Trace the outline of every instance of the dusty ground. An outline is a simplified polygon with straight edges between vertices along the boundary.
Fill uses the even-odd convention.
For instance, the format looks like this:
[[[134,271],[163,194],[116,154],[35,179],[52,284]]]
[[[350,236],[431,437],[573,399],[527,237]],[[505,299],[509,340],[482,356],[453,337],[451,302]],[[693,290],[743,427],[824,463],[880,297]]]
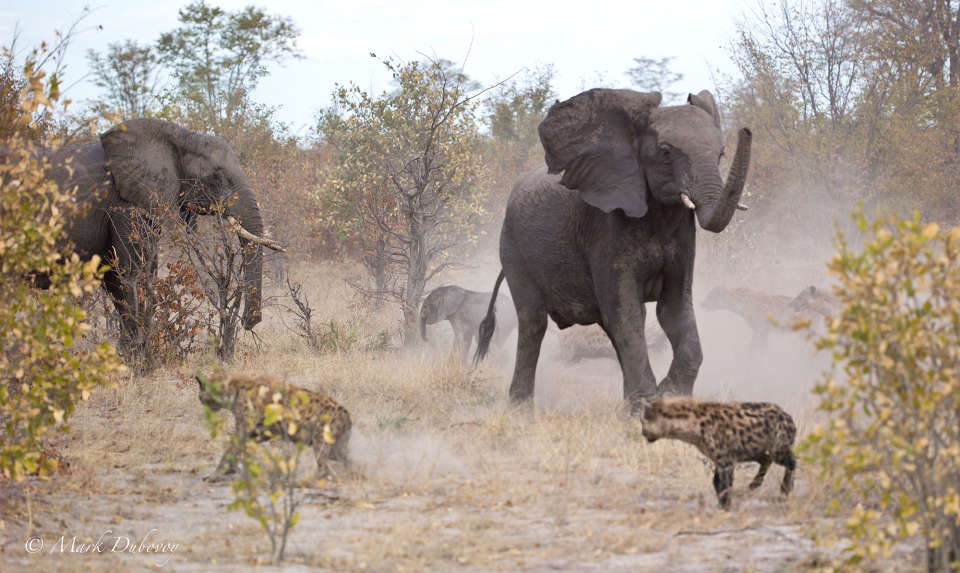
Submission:
[[[353,413],[352,474],[306,494],[281,570],[450,571],[512,570],[643,571],[794,571],[824,566],[840,556],[837,546],[817,546],[814,540],[839,534],[843,522],[827,516],[825,488],[812,468],[800,467],[795,492],[785,503],[777,498],[782,469],[775,465],[759,493],[745,490],[755,466],[739,466],[733,512],[719,511],[712,489],[710,468],[694,448],[671,442],[645,443],[638,423],[618,410],[619,370],[612,361],[594,360],[566,366],[546,345],[539,374],[535,407],[513,410],[505,399],[511,363],[508,351],[473,372],[449,358],[442,328],[424,353],[352,351],[322,354],[309,351],[273,317],[258,329],[264,341],[258,352],[249,341],[232,371],[270,374],[334,395]],[[253,519],[227,508],[232,499],[229,485],[201,481],[213,469],[225,443],[209,439],[191,373],[200,361],[141,379],[125,378],[99,391],[73,417],[73,432],[57,437],[56,447],[70,461],[70,473],[7,491],[0,501],[0,571],[245,570],[264,562],[270,542]],[[731,317],[700,315],[701,335],[708,350],[697,391],[700,395],[737,399],[776,399],[797,417],[802,435],[815,420],[808,392],[818,365],[804,339],[784,333],[763,356],[746,361],[744,326]],[[339,270],[314,269],[309,277],[311,299],[319,316],[357,320],[361,337],[372,337],[388,323],[360,316]],[[883,570],[921,569],[915,553],[906,550],[876,567]],[[654,368],[661,374],[669,357],[657,356]]]

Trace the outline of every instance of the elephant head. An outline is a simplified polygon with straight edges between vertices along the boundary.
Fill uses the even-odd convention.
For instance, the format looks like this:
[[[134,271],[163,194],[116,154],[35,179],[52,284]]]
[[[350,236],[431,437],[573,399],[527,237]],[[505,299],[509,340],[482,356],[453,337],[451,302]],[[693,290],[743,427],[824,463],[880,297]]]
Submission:
[[[426,326],[445,320],[455,313],[462,303],[466,295],[466,291],[456,286],[442,286],[433,290],[423,301],[420,312],[420,329],[422,340],[427,341]]]
[[[220,137],[193,132],[166,121],[154,119],[135,119],[126,121],[102,134],[100,138],[106,164],[118,193],[127,202],[147,210],[166,205],[177,205],[184,220],[189,223],[196,212],[203,213],[219,202],[225,202],[225,217],[239,223],[240,242],[243,247],[246,291],[243,324],[249,330],[261,321],[262,249],[264,227],[258,205],[236,155],[226,141]]]
[[[751,133],[747,128],[740,130],[737,150],[725,185],[719,171],[719,161],[723,153],[724,140],[714,99],[708,90],[690,95],[686,105],[660,107],[660,93],[641,93],[630,90],[592,89],[552,106],[539,128],[549,173],[564,172],[560,184],[578,192],[585,202],[606,212],[622,209],[627,217],[645,217],[650,199],[665,205],[682,203],[695,210],[700,227],[715,232],[722,231],[732,218],[742,192],[749,164]]]

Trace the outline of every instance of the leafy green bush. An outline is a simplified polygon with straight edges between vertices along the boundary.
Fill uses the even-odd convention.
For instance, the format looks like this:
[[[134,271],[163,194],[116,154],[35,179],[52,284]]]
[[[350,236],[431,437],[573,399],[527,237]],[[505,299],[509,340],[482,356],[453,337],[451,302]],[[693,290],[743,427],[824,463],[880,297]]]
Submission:
[[[853,216],[863,232],[873,233],[859,253],[850,247],[842,235],[838,239],[840,250],[828,266],[840,282],[834,291],[844,304],[838,316],[829,320],[829,333],[817,342],[819,348],[831,349],[836,370],[814,389],[820,400],[820,409],[830,414],[827,424],[816,427],[803,444],[824,475],[830,477],[838,495],[834,507],[839,510],[843,497],[857,503],[846,525],[852,539],[847,548],[850,563],[889,555],[895,543],[920,535],[925,540],[928,570],[943,571],[960,569],[960,227],[945,232],[935,224],[923,224],[916,215],[910,220],[899,220],[893,215],[871,223],[859,212]]]
[[[78,352],[72,346],[89,328],[78,298],[98,288],[104,268],[96,257],[86,263],[63,249],[59,241],[67,218],[75,206],[71,194],[62,192],[45,174],[46,162],[32,144],[35,116],[54,110],[59,94],[56,80],[36,71],[29,60],[24,73],[24,86],[19,95],[20,114],[10,118],[0,166],[0,475],[18,480],[31,473],[45,474],[56,467],[56,456],[42,456],[43,438],[54,428],[63,427],[78,400],[85,400],[95,386],[104,382],[107,374],[121,368],[112,349],[105,343],[88,352]],[[50,282],[49,290],[34,289],[31,277],[38,282]]]

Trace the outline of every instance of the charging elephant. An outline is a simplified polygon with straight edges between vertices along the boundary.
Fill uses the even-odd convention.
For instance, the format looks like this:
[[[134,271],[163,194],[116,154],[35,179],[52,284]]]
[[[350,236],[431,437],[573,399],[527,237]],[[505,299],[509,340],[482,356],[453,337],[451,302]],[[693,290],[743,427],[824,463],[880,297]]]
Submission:
[[[470,349],[474,336],[487,309],[491,293],[471,291],[457,286],[449,285],[438,287],[429,293],[422,303],[420,314],[420,328],[422,340],[427,341],[426,326],[445,320],[450,321],[455,337],[455,344],[465,362],[468,358]],[[508,318],[503,321],[505,325],[497,332],[496,343],[501,343],[511,333],[517,322]],[[509,302],[502,300],[506,297],[501,297],[497,305],[502,310]]]
[[[138,288],[127,277],[151,277],[157,274],[157,233],[144,232],[144,220],[149,224],[155,208],[174,207],[188,224],[219,201],[226,202],[225,215],[239,223],[237,229],[244,252],[245,294],[243,324],[249,330],[261,321],[262,244],[276,248],[275,244],[262,237],[264,229],[259,207],[235,154],[227,142],[219,137],[193,132],[169,122],[156,119],[136,119],[126,121],[101,134],[99,141],[60,148],[51,156],[51,176],[62,190],[75,189],[77,203],[83,207],[67,222],[63,239],[83,258],[97,255],[113,265],[104,278],[103,286],[111,296],[122,319],[121,347],[144,345],[136,314],[144,311]]]
[[[724,149],[724,138],[714,99],[708,91],[689,95],[687,104],[660,108],[660,93],[640,93],[630,90],[593,89],[553,105],[538,128],[547,167],[528,174],[515,185],[508,200],[500,240],[501,271],[492,293],[497,293],[504,276],[509,284],[519,321],[517,355],[509,394],[515,402],[533,397],[536,367],[549,315],[561,330],[575,324],[600,324],[613,344],[623,373],[623,396],[636,411],[643,399],[658,393],[691,394],[702,359],[692,299],[696,220],[703,229],[718,233],[726,227],[738,207],[749,164],[751,132],[741,128],[737,149],[725,184],[718,169]],[[669,371],[658,387],[650,365],[644,331],[645,302],[657,302],[656,315],[671,344],[673,356]],[[496,322],[492,305],[480,328],[477,360],[482,358]]]

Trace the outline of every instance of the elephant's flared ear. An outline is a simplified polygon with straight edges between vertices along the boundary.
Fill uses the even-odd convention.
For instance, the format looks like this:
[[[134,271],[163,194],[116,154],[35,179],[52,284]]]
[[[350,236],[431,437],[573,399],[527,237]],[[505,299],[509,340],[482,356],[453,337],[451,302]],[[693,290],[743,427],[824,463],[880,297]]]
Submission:
[[[647,211],[645,179],[639,163],[639,140],[647,126],[650,111],[660,105],[661,95],[657,92],[641,93],[630,90],[593,89],[553,105],[539,127],[539,135],[545,151],[545,159],[550,173],[564,172],[560,184],[578,191],[585,202],[606,212],[621,208],[628,217],[643,217]]]
[[[722,129],[721,124],[721,120],[717,106],[711,92],[707,90],[703,90],[697,94],[688,94],[688,103],[704,110],[713,117],[715,125],[718,129]]]
[[[428,298],[432,298],[432,303],[436,308],[436,316],[437,320],[443,320],[447,319],[456,313],[465,300],[467,291],[459,287],[450,285],[439,287],[432,292]]]
[[[150,209],[162,203],[175,201],[179,188],[179,182],[176,153],[168,138],[167,131],[175,126],[161,120],[147,119],[137,119],[124,122],[103,133],[100,138],[104,153],[107,167],[111,173],[119,195],[127,201],[145,209]]]

